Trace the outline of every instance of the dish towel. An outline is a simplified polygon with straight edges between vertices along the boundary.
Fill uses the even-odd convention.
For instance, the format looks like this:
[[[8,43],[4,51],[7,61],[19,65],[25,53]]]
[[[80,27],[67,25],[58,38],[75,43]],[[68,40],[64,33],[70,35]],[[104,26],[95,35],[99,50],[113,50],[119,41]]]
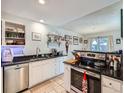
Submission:
[[[87,82],[86,71],[84,71],[82,83],[82,89],[83,93],[87,93],[88,87],[87,86]]]

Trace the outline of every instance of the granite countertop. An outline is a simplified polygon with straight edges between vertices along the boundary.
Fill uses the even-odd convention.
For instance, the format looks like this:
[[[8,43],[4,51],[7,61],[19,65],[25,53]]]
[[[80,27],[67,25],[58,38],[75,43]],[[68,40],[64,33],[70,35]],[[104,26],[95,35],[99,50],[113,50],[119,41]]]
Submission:
[[[123,71],[121,70],[116,71],[111,69],[104,69],[106,70],[102,70],[101,73],[103,75],[105,75],[116,79],[124,81],[123,80]]]
[[[28,63],[33,62],[45,60],[56,58],[61,57],[68,56],[66,55],[60,55],[62,56],[58,56],[46,58],[34,58],[26,60],[13,62],[2,62],[1,65],[2,67],[15,65],[20,64]]]
[[[117,71],[110,69],[100,69],[94,68],[87,66],[82,66],[84,65],[80,66],[75,64],[71,64],[71,63],[65,61],[64,63],[75,67],[85,69],[93,72],[98,73],[102,75],[103,75],[113,78],[123,81],[123,71],[122,70],[118,71]]]

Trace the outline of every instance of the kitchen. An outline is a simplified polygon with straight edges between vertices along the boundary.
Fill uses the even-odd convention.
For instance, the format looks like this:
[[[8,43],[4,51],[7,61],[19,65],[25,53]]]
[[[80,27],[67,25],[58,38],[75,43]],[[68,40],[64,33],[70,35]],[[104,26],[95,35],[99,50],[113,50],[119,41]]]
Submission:
[[[1,92],[4,93],[69,93],[108,93],[122,93],[123,85],[123,20],[123,6],[121,0],[92,0],[94,1],[86,0],[67,0],[60,0],[62,1],[54,0],[17,0],[12,1],[8,0],[2,0],[1,5],[1,55],[1,79],[2,83]]]

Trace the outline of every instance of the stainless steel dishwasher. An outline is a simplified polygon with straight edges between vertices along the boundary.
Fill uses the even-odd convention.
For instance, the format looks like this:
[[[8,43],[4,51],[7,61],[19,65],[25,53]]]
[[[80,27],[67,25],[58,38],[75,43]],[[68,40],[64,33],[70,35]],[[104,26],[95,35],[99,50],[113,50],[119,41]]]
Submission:
[[[8,66],[4,68],[4,93],[15,93],[23,90],[27,88],[28,88],[29,80],[29,67],[28,63],[24,64],[16,65],[12,66]]]

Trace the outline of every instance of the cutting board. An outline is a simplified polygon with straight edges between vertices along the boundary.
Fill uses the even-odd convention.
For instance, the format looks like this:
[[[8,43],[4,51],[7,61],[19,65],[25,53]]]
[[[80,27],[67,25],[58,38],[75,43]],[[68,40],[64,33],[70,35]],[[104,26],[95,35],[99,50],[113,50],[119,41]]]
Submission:
[[[74,64],[78,61],[74,59],[70,59],[64,62],[71,64]]]

